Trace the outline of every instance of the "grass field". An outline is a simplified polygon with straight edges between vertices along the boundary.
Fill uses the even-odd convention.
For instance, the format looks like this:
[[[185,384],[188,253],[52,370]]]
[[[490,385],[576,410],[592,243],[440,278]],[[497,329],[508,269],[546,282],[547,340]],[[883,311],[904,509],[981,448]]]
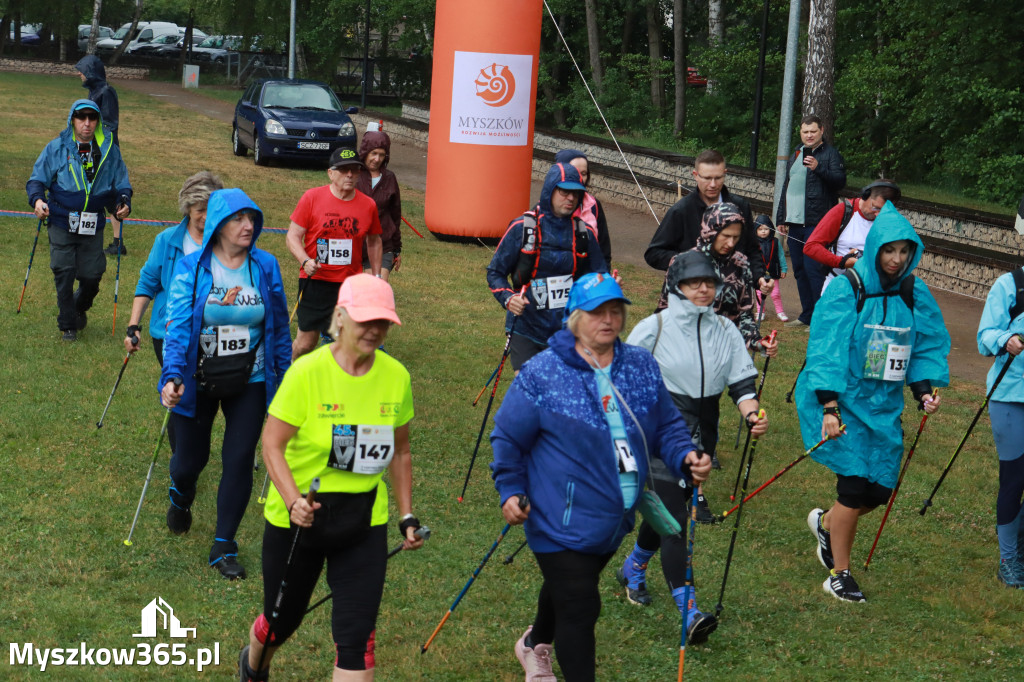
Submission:
[[[229,584],[207,565],[220,467],[215,455],[201,480],[192,532],[175,538],[165,529],[167,449],[163,450],[131,548],[123,546],[162,419],[156,392],[158,369],[148,348],[131,360],[102,430],[95,427],[124,356],[121,342],[139,269],[158,228],[129,225],[125,233],[130,255],[122,261],[116,336],[110,336],[115,262],[111,260],[87,330],[71,345],[60,342],[45,236],[40,241],[21,315],[14,315],[37,222],[32,218],[0,217],[0,309],[0,526],[4,540],[1,602],[7,642],[48,647],[128,647],[170,639],[138,640],[140,610],[159,595],[173,607],[183,626],[198,629],[187,648],[220,646],[220,664],[199,673],[183,667],[50,667],[45,674],[4,659],[0,680],[233,679],[236,657],[262,601],[259,556],[262,520],[255,493],[237,539],[251,579]],[[854,552],[854,572],[870,601],[862,605],[841,604],[822,593],[824,575],[804,520],[810,507],[828,506],[834,494],[832,477],[814,462],[802,462],[745,508],[720,626],[707,645],[687,649],[687,680],[957,679],[1013,681],[1024,667],[1021,620],[1024,592],[1006,589],[994,578],[998,557],[993,522],[998,469],[987,418],[982,420],[925,518],[916,514],[982,400],[984,387],[957,383],[943,394],[944,409],[929,422],[868,573],[860,569],[879,524],[880,511],[865,518]],[[418,651],[504,525],[486,467],[490,452],[483,447],[464,503],[456,501],[484,409],[469,404],[498,361],[503,342],[501,313],[484,284],[488,249],[406,234],[402,270],[393,280],[404,325],[393,330],[386,347],[411,370],[417,415],[411,426],[415,473],[414,510],[435,532],[424,550],[393,559],[378,625],[377,657],[380,680],[522,680],[511,648],[532,616],[540,577],[534,559],[525,551],[509,567],[500,562],[523,538],[513,529],[426,655]],[[218,173],[229,186],[242,186],[263,209],[268,227],[283,227],[303,190],[326,181],[324,171],[281,167],[260,168],[230,153],[229,126],[131,92],[121,92],[122,145],[136,193],[133,217],[176,221],[176,195],[183,178],[204,167]],[[649,585],[656,603],[646,610],[627,604],[611,570],[632,543],[630,536],[601,583],[604,607],[597,631],[599,680],[675,680],[680,623],[656,560],[651,564]],[[65,124],[67,108],[83,92],[77,79],[0,74],[4,108],[0,210],[27,210],[23,187],[38,152]],[[781,357],[771,365],[763,400],[774,426],[758,448],[750,483],[760,483],[801,453],[795,409],[783,401],[802,359],[807,334],[783,330]],[[333,657],[327,608],[312,614],[274,661],[273,680],[327,680]],[[714,609],[732,524],[698,528],[695,563],[701,607]],[[714,511],[725,509],[739,457],[732,446],[737,416],[724,410],[721,450],[724,467],[706,487]],[[627,294],[634,302],[629,327],[651,310],[661,278],[658,273],[623,266]],[[280,234],[264,232],[258,245],[276,254],[289,274],[296,270]],[[406,217],[422,226],[422,194],[403,187]],[[908,409],[904,426],[912,437],[921,416]]]

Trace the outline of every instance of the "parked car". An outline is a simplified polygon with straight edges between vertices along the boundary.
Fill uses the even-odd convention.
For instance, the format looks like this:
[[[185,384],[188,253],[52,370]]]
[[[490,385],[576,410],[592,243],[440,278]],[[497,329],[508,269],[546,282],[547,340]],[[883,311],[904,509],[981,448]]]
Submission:
[[[152,42],[138,45],[133,48],[130,53],[132,56],[147,57],[172,60],[178,59],[184,46],[184,36],[179,34],[167,34],[154,39]],[[205,40],[204,36],[194,36],[192,40],[193,44],[193,49]]]
[[[175,35],[179,34],[179,28],[176,24],[168,22],[139,22],[124,52],[129,53],[139,45],[150,43],[161,36],[171,34]],[[112,53],[116,50],[131,28],[131,22],[122,25],[112,37],[97,41],[97,53]]]
[[[241,36],[213,35],[209,36],[193,49],[195,61],[199,63],[207,62],[219,64],[223,64],[230,59],[237,60],[237,54],[241,48]]]
[[[78,37],[77,42],[79,51],[84,53],[87,49],[91,30],[91,25],[87,24],[78,26]],[[98,26],[98,40],[113,37],[114,33],[112,28],[104,26]]]
[[[296,79],[259,79],[249,85],[236,105],[232,136],[233,153],[245,157],[249,148],[253,149],[255,164],[264,166],[271,159],[318,160],[326,163],[334,149],[340,146],[357,144],[355,127],[348,114],[358,111],[354,107],[345,109],[327,84],[315,81]]]
[[[38,33],[42,25],[32,24],[22,24],[20,32],[20,42],[24,45],[36,45],[40,44],[41,40]],[[12,22],[10,30],[9,42],[13,43],[15,39],[14,26]]]

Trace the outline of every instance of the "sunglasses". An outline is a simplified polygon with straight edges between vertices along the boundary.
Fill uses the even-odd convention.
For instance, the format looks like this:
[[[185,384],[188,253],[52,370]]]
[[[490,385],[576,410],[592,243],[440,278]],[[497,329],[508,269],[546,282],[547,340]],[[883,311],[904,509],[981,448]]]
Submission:
[[[75,112],[72,117],[77,120],[84,120],[99,121],[99,115],[94,112]]]

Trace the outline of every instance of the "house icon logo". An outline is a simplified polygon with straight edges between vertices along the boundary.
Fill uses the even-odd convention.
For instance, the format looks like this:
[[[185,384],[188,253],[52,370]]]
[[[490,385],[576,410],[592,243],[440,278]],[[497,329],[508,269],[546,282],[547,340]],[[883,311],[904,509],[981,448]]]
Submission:
[[[158,629],[167,631],[170,638],[187,638],[191,634],[193,640],[196,636],[196,628],[183,628],[174,613],[173,609],[163,598],[158,596],[141,610],[141,632],[131,636],[139,638],[151,638],[157,636]]]

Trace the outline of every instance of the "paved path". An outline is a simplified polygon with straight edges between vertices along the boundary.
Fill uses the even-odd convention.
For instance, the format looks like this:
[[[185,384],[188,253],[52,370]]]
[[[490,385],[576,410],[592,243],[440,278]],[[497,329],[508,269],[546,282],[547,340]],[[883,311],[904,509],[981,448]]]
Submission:
[[[983,382],[991,361],[977,354],[975,336],[983,305],[981,300],[933,289],[953,341],[953,350],[950,357],[951,372],[954,377],[973,382]],[[603,201],[612,235],[613,259],[646,268],[642,255],[657,226],[654,216],[648,211],[635,211],[610,202]],[[175,83],[148,81],[113,80],[115,87],[146,94],[172,102],[184,108],[203,114],[228,125],[232,122],[234,107],[232,103],[184,89]],[[390,167],[401,180],[403,186],[425,192],[426,151],[397,141],[392,144]],[[799,312],[800,308],[795,281],[789,277],[782,281],[783,300],[787,313],[794,319]],[[540,196],[541,182],[534,181],[532,196]],[[231,153],[226,144],[223,153]]]

